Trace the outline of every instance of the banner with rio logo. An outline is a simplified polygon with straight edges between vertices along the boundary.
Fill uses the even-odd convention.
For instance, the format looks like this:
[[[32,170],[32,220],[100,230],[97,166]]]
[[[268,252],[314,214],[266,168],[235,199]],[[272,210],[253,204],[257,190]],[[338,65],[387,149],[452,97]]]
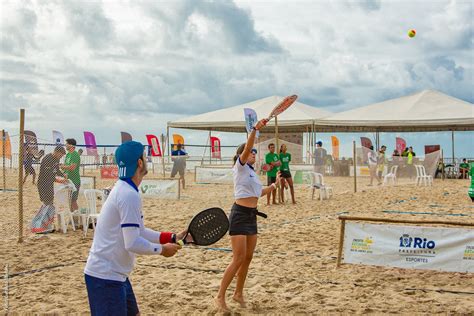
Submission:
[[[174,199],[180,199],[180,179],[148,179],[142,181],[139,188],[141,195],[146,198],[149,197],[153,198]]]
[[[437,270],[453,272],[467,272],[474,273],[474,229],[435,227],[405,226],[380,224],[371,224],[348,221],[345,225],[345,229],[343,249],[345,263],[385,266],[412,269],[418,269]]]

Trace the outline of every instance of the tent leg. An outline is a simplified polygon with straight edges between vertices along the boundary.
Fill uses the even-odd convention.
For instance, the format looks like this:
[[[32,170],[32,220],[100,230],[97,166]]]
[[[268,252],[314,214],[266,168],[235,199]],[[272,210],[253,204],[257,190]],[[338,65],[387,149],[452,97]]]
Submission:
[[[454,168],[456,166],[455,157],[455,145],[454,130],[452,130],[452,159]]]

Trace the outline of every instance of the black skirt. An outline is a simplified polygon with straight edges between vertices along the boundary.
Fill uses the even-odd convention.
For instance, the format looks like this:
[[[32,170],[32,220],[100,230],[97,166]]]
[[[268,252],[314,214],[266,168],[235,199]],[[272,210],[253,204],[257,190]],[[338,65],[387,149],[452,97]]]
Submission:
[[[245,207],[234,203],[232,207],[231,212],[229,218],[230,225],[229,230],[229,235],[253,235],[257,234],[257,222],[256,218],[257,214],[257,209]]]

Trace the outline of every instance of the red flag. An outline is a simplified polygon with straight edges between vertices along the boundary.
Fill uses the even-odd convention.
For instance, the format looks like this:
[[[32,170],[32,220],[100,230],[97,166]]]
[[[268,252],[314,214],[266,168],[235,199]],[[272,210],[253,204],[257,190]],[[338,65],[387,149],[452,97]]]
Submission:
[[[405,150],[406,146],[406,142],[403,138],[397,137],[396,138],[396,149],[400,154]]]
[[[366,137],[361,137],[361,143],[362,147],[369,148],[372,146],[372,143],[370,139]]]
[[[211,136],[210,138],[211,148],[211,157],[214,158],[221,159],[221,149],[220,142],[219,138]]]
[[[162,154],[158,138],[154,135],[147,134],[146,137],[149,145],[151,149],[151,156],[155,156],[160,157],[162,156]]]

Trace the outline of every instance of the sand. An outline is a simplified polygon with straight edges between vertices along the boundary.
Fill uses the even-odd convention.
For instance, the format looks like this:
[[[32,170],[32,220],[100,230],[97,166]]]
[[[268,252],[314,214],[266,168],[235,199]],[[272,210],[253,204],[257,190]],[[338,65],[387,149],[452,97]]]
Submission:
[[[357,216],[415,219],[430,219],[474,222],[474,205],[467,196],[468,180],[435,180],[434,186],[430,188],[407,185],[392,187],[367,187],[368,179],[361,179],[358,184],[360,192],[352,194],[352,180],[348,178],[327,178],[326,182],[334,188],[335,196],[329,201],[310,200],[310,190],[304,186],[297,186],[297,205],[264,206],[266,199],[260,199],[259,209],[269,215],[268,219],[259,219],[259,240],[249,273],[244,294],[249,306],[242,308],[230,300],[235,283],[228,290],[228,304],[232,311],[241,314],[388,313],[404,314],[421,313],[444,313],[468,314],[474,311],[474,278],[472,274],[400,269],[382,267],[344,264],[340,269],[335,270],[339,232],[338,215],[342,213]],[[11,273],[28,272],[10,278],[9,299],[11,313],[88,313],[88,304],[84,281],[83,269],[92,240],[92,233],[85,239],[81,231],[36,236],[29,234],[21,245],[15,242],[16,192],[0,193],[0,203],[3,216],[0,226],[6,232],[0,245],[0,269],[8,262]],[[229,239],[227,235],[211,248],[187,247],[170,259],[159,256],[139,256],[131,280],[142,314],[212,314],[216,312],[213,302],[224,270],[231,259]],[[186,227],[193,214],[208,207],[221,207],[228,213],[232,204],[232,185],[203,185],[193,184],[193,175],[188,175],[183,200],[144,199],[145,224],[153,229],[178,231]],[[25,190],[25,221],[31,217],[38,205],[35,188],[28,184]],[[385,214],[383,210],[435,212],[443,215],[429,215]],[[98,181],[98,187],[104,187],[109,183]],[[438,290],[447,290],[468,293],[451,293]],[[446,216],[460,213],[468,216]],[[4,280],[0,280],[0,286],[4,287]]]

